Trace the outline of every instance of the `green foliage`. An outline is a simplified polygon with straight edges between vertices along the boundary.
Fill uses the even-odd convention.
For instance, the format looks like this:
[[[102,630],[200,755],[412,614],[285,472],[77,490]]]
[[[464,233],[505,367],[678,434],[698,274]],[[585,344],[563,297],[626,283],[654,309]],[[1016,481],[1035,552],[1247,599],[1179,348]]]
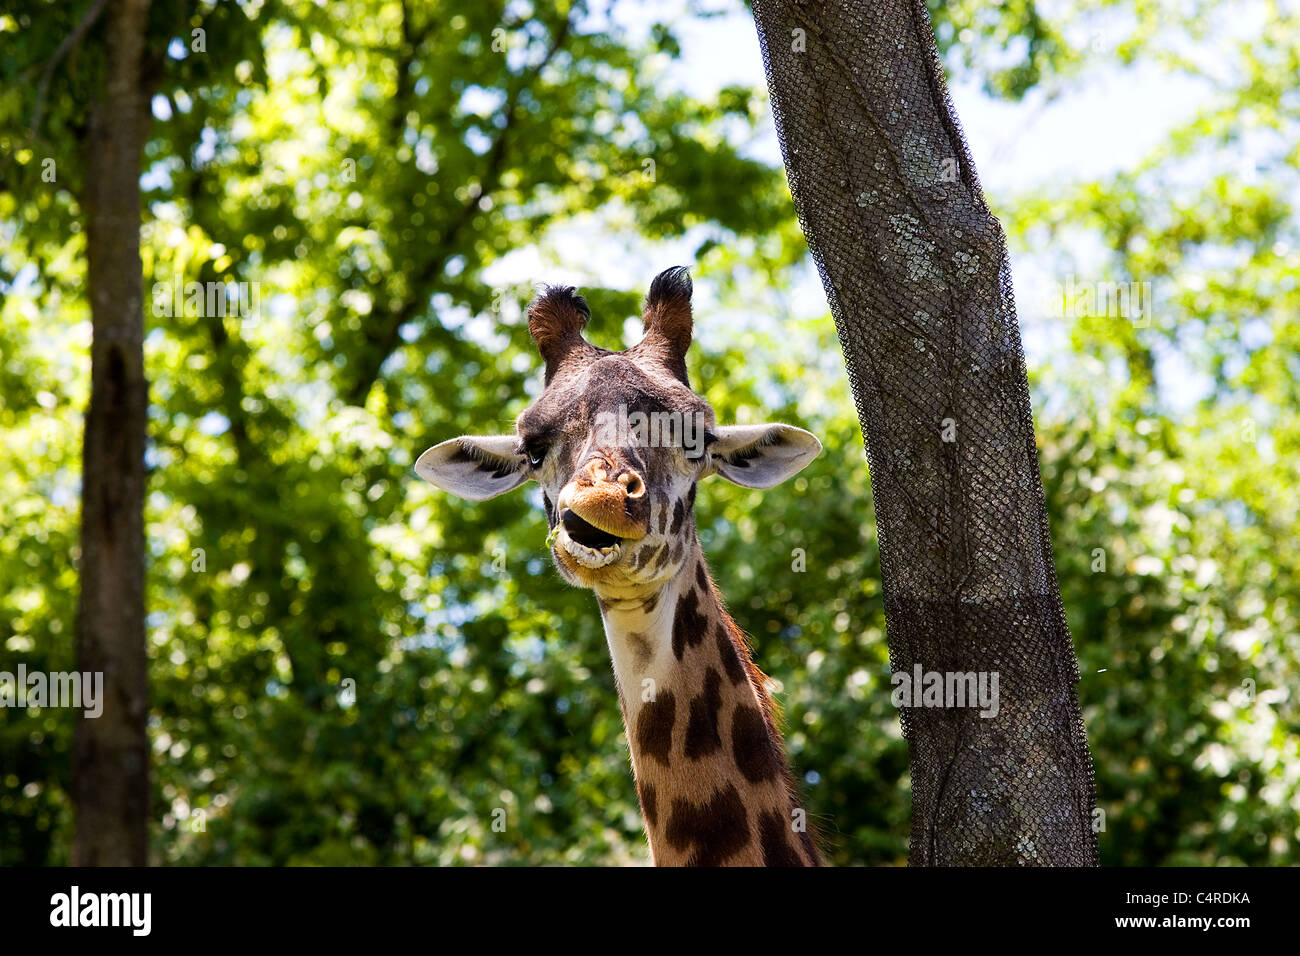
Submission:
[[[793,482],[764,493],[709,482],[697,501],[705,549],[735,617],[753,636],[758,664],[780,684],[792,759],[833,863],[904,863],[908,836],[907,756],[889,690],[878,555],[863,444],[829,318],[800,322],[780,296],[806,259],[782,176],[737,147],[766,110],[760,93],[737,88],[697,101],[666,83],[662,67],[679,49],[671,25],[653,28],[647,46],[590,28],[586,3],[356,3],[180,3],[154,22],[160,69],[143,232],[150,383],[149,609],[156,858],[159,863],[620,863],[646,860],[607,649],[591,594],[565,586],[546,559],[546,526],[534,492],[470,505],[417,482],[410,467],[421,450],[454,433],[506,431],[538,385],[521,309],[532,289],[501,280],[509,253],[536,247],[541,281],[585,266],[558,259],[552,237],[575,222],[689,251],[702,294],[691,377],[725,421],[790,420],[819,434],[827,451]],[[994,199],[1014,246],[1059,249],[1080,233],[1114,251],[1095,280],[1155,282],[1160,306],[1149,326],[1087,313],[1070,319],[1068,352],[1035,375],[1041,451],[1058,570],[1084,677],[1080,685],[1105,815],[1103,863],[1297,863],[1299,746],[1295,474],[1300,336],[1296,215],[1295,35],[1278,26],[1241,51],[1239,83],[1221,91],[1221,104],[1122,177]],[[28,141],[36,78],[79,14],[33,1],[0,18],[7,39],[0,61],[0,535],[0,669],[74,667],[80,421],[90,363],[74,127],[96,66],[84,58],[55,72],[41,135]],[[0,863],[68,861],[71,712],[0,710]],[[948,4],[935,18],[949,61],[1007,97],[1068,81],[1093,52],[1067,40],[1078,11],[1051,18],[1030,4]],[[154,283],[258,282],[254,314],[207,316],[161,307]],[[632,283],[587,275],[593,342],[617,348],[653,269]],[[1220,172],[1187,185],[1178,172],[1197,162],[1228,162],[1248,123],[1278,130],[1254,186]],[[1135,26],[1103,54],[1167,62],[1156,6],[1136,3]],[[1161,358],[1175,353],[1213,386],[1189,412],[1171,409],[1161,392]],[[56,157],[59,181],[42,183],[39,159]],[[206,54],[188,49],[192,29],[207,30]],[[1024,56],[989,60],[999,46]]]

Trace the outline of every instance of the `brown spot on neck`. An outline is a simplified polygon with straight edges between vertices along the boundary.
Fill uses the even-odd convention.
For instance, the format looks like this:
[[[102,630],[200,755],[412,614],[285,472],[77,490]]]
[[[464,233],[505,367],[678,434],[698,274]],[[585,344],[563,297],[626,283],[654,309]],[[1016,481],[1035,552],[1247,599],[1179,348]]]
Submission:
[[[746,677],[744,667],[741,662],[740,653],[730,634],[729,630],[724,622],[720,622],[716,630],[715,639],[718,655],[729,680],[736,685],[743,683]]]
[[[793,847],[788,837],[794,837],[792,826],[783,821],[777,813],[770,811],[759,813],[758,823],[765,867],[797,867],[805,865],[805,861]]]
[[[680,662],[688,646],[697,646],[703,643],[708,624],[708,618],[701,612],[699,592],[691,588],[679,598],[674,618],[672,634],[672,647],[675,658]]]
[[[643,815],[650,827],[658,826],[657,801],[657,793],[653,784],[637,781],[638,796]]]
[[[722,700],[720,691],[721,677],[713,667],[707,667],[703,691],[691,701],[684,748],[687,759],[698,760],[721,749],[722,743],[718,728],[718,721]]]
[[[654,698],[645,704],[638,715],[636,733],[640,753],[658,760],[665,767],[670,766],[670,755],[672,744],[672,734],[676,713],[675,697],[670,690],[662,690]]]
[[[732,747],[736,764],[747,781],[754,783],[778,780],[786,769],[779,745],[773,738],[775,732],[768,719],[757,707],[743,704],[737,707],[732,719]]]
[[[633,651],[637,666],[643,671],[653,656],[653,647],[650,640],[645,634],[638,632],[632,632],[627,635],[627,640]]]
[[[719,866],[745,848],[752,839],[747,812],[736,787],[732,785],[716,793],[707,803],[696,805],[685,799],[674,799],[665,832],[667,842],[677,850],[690,851],[687,866]]]

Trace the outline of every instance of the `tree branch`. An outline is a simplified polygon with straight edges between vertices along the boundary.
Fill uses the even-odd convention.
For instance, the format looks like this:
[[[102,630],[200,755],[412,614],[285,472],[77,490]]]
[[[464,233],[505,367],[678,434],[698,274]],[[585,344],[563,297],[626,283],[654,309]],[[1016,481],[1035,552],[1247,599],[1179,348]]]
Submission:
[[[572,21],[566,17],[557,30],[545,54],[536,65],[516,78],[502,110],[505,122],[486,155],[486,164],[478,181],[479,190],[463,204],[442,234],[439,250],[412,279],[412,293],[398,309],[390,311],[380,327],[366,335],[367,343],[376,347],[361,357],[361,370],[344,397],[350,405],[361,405],[379,376],[382,365],[399,345],[401,327],[419,313],[428,299],[427,286],[436,279],[452,256],[460,234],[473,218],[481,200],[496,188],[508,154],[508,142],[515,120],[519,99],[528,83],[541,73],[563,46],[572,29]]]
[[[61,61],[79,44],[86,34],[95,24],[107,5],[108,0],[95,0],[82,19],[61,43],[45,66],[37,92],[35,105],[28,139],[37,137],[43,116],[45,102],[54,73]]]

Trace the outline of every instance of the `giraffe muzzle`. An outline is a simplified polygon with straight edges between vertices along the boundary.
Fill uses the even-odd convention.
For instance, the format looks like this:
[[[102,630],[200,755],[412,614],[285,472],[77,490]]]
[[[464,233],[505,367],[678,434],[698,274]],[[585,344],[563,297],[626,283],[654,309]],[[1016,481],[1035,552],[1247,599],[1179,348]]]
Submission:
[[[640,539],[648,533],[649,505],[644,481],[635,472],[621,471],[613,481],[606,477],[607,472],[603,466],[593,466],[590,470],[568,484],[561,493],[557,502],[558,519],[569,539],[586,549],[603,552],[616,547],[624,541]]]

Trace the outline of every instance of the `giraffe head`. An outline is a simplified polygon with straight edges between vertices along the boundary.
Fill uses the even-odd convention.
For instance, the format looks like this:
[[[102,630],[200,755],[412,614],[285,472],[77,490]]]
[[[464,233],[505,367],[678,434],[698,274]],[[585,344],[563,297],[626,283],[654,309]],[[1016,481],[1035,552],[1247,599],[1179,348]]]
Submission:
[[[718,425],[711,405],[690,388],[685,359],[692,337],[691,281],[686,268],[665,270],[653,280],[644,305],[644,340],[626,351],[610,351],[590,345],[580,333],[591,315],[585,300],[570,287],[549,287],[529,306],[529,328],[545,364],[545,387],[539,398],[518,417],[514,436],[461,436],[431,447],[416,461],[416,473],[443,490],[471,500],[485,500],[535,480],[541,485],[554,561],[563,576],[573,584],[617,596],[648,592],[676,575],[691,556],[694,537],[694,501],[698,481],[713,474],[750,488],[770,488],[797,473],[821,451],[820,441],[806,431],[785,424]]]

